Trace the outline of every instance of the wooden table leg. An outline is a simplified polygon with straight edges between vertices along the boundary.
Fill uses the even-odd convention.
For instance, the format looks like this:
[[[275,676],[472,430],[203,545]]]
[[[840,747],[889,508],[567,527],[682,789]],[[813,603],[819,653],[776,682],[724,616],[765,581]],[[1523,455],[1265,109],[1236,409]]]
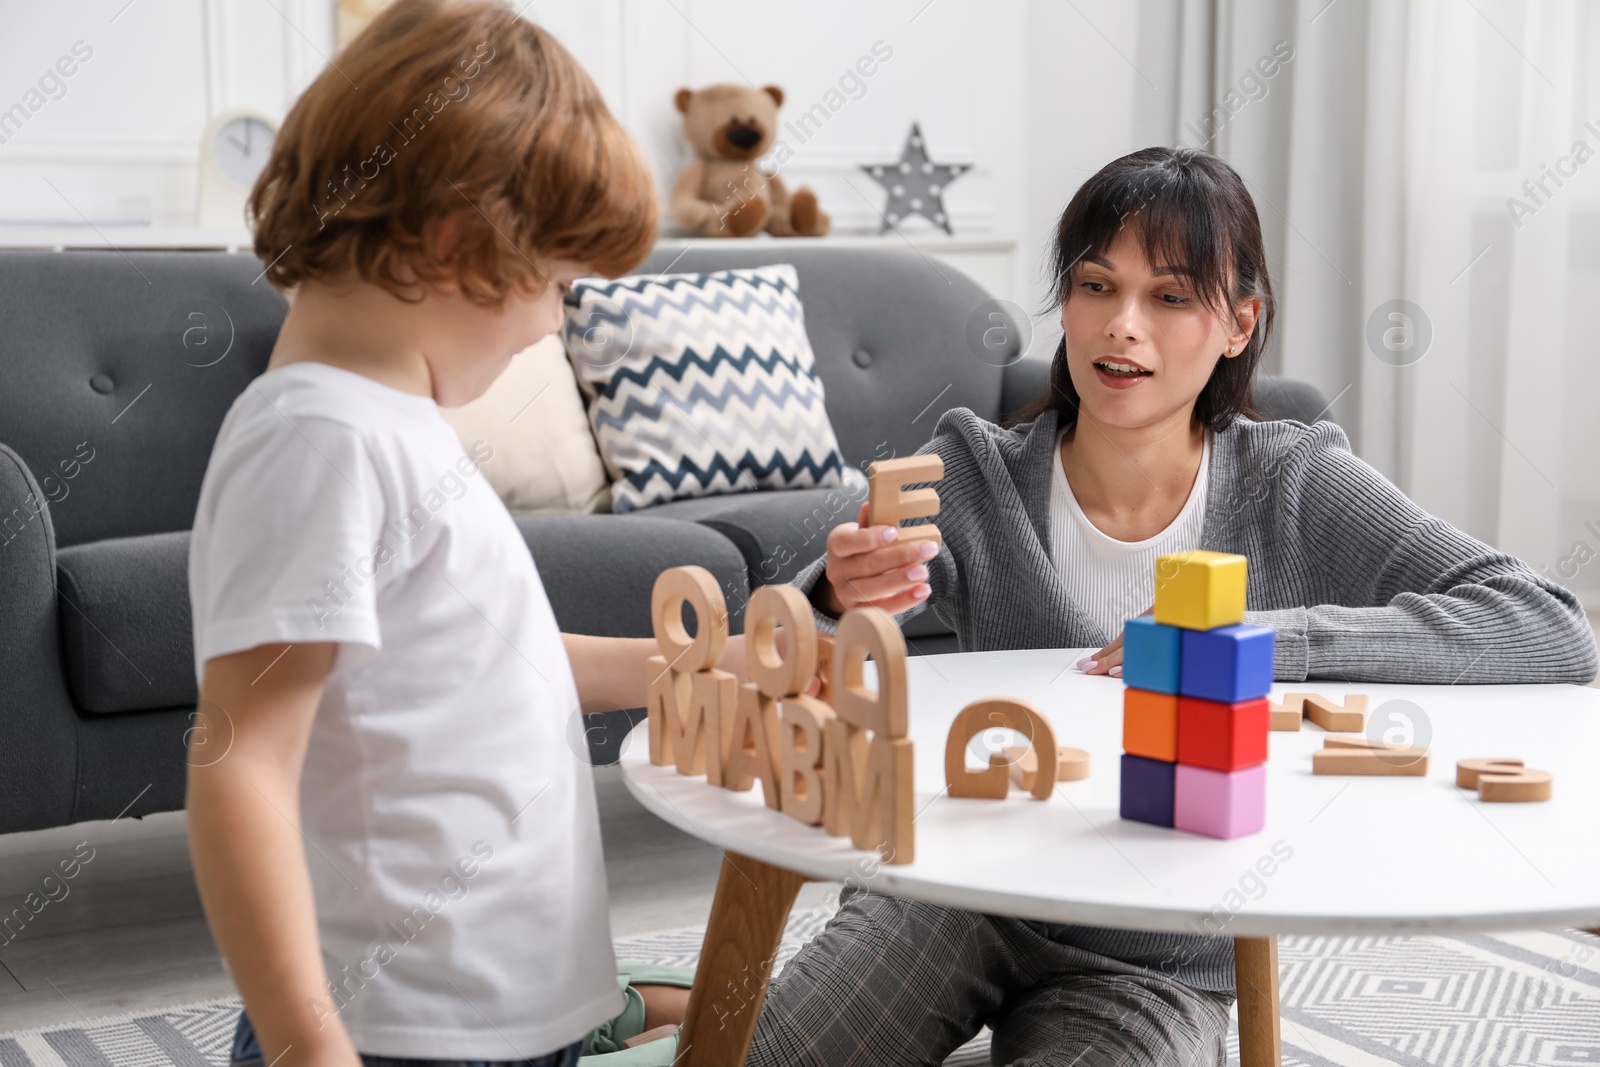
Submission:
[[[1234,938],[1240,1046],[1240,1067],[1279,1067],[1281,1056],[1279,1001],[1278,945],[1276,937],[1256,938]]]
[[[726,853],[723,862],[681,1034],[676,1067],[737,1067],[744,1063],[762,1005],[785,923],[801,886],[808,880],[803,876],[738,854]]]

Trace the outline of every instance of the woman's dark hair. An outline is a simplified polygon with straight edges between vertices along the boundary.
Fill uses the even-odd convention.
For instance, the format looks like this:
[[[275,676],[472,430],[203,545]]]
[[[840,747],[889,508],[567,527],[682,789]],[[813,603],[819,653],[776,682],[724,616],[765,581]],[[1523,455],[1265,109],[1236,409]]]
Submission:
[[[1274,322],[1275,304],[1256,207],[1242,179],[1227,162],[1207,152],[1184,148],[1150,147],[1113,160],[1080,187],[1062,213],[1052,247],[1052,266],[1056,284],[1052,309],[1058,309],[1071,295],[1077,266],[1084,258],[1103,255],[1126,223],[1136,226],[1146,258],[1155,267],[1174,267],[1192,288],[1202,305],[1229,318],[1238,304],[1259,297],[1263,303],[1252,335],[1239,356],[1220,359],[1196,401],[1194,417],[1212,431],[1225,430],[1238,416],[1256,417],[1252,393],[1254,377]],[[1076,423],[1080,399],[1070,379],[1064,336],[1053,357],[1048,391],[1007,421],[1013,425],[1033,420],[1048,410],[1057,410],[1063,427]]]

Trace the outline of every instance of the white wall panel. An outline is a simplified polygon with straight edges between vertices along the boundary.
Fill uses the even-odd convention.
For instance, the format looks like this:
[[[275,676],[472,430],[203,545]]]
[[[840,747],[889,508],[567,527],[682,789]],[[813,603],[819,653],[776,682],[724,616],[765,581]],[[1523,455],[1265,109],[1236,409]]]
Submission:
[[[876,234],[885,194],[858,165],[896,159],[912,121],[920,123],[934,160],[975,165],[946,191],[946,205],[957,237],[1020,241],[1007,290],[1031,308],[1042,298],[1037,262],[1064,199],[1098,166],[1131,147],[1136,70],[1105,45],[1108,38],[1129,56],[1138,56],[1137,7],[1106,0],[1083,0],[1070,8],[1044,0],[817,0],[802,7],[776,0],[534,0],[525,12],[556,35],[591,73],[611,107],[642,145],[658,180],[662,201],[689,152],[672,99],[675,90],[730,80],[780,84],[788,97],[780,117],[793,124],[817,102],[838,104],[807,138],[783,133],[794,153],[781,170],[787,182],[813,186],[840,234]],[[102,0],[11,8],[21,0],[0,0],[7,10],[0,51],[0,109],[21,96],[30,80],[82,38],[96,50],[60,99],[48,103],[0,153],[0,220],[80,221],[73,205],[98,223],[130,218],[168,227],[192,223],[199,133],[214,110],[242,107],[279,115],[333,54],[332,0]],[[878,41],[894,53],[857,87],[846,76]],[[902,224],[914,240],[935,235],[933,225],[916,218]]]
[[[192,223],[200,135],[214,108],[249,107],[279,116],[332,52],[332,11],[323,0],[93,0],[70,4],[28,4],[5,0],[0,38],[0,112],[25,101],[40,76],[78,41],[94,52],[65,83],[65,92],[38,109],[0,144],[0,221],[91,221],[102,226],[117,220],[139,220],[162,226]]]

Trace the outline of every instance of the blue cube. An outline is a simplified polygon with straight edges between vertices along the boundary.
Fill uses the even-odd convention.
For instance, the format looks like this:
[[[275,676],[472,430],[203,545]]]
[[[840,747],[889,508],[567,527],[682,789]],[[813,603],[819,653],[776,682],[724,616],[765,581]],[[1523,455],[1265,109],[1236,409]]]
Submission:
[[[1124,753],[1121,758],[1120,799],[1120,814],[1122,818],[1167,827],[1174,825],[1176,770],[1178,764]]]
[[[1186,630],[1182,632],[1180,695],[1229,704],[1250,700],[1268,695],[1274,678],[1274,633],[1272,629],[1248,624],[1237,624],[1208,630]]]
[[[1131,687],[1168,694],[1178,694],[1180,681],[1181,631],[1176,627],[1157,623],[1149,615],[1126,620],[1124,631],[1123,681]]]

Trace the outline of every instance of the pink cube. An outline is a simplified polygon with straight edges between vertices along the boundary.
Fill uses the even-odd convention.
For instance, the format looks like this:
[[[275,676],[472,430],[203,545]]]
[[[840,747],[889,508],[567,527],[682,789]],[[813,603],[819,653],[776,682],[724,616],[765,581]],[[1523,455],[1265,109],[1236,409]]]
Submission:
[[[1174,827],[1181,830],[1226,839],[1261,831],[1265,822],[1266,766],[1261,764],[1238,770],[1226,772],[1180,763],[1176,768],[1174,802]]]

